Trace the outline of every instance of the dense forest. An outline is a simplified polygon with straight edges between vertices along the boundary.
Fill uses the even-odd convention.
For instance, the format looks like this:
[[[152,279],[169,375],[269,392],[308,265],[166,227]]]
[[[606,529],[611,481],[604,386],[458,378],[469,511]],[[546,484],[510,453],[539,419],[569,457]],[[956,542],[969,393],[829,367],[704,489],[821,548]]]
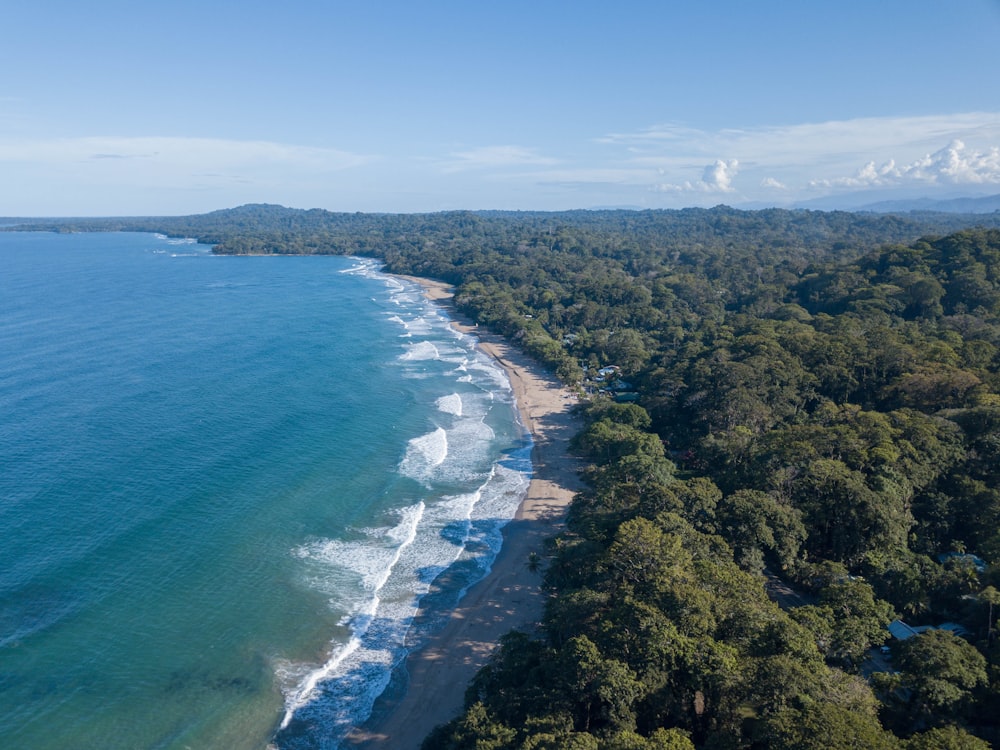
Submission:
[[[380,257],[391,271],[434,277],[455,284],[457,308],[509,338],[589,396],[575,448],[590,462],[564,534],[551,542],[544,568],[550,600],[540,633],[511,633],[469,688],[465,712],[427,738],[425,748],[496,750],[723,748],[986,748],[1000,743],[1000,646],[996,637],[1000,579],[1000,214],[969,216],[930,214],[885,215],[717,208],[684,211],[366,215],[252,206],[192,218],[47,222],[32,229],[153,231],[200,238],[227,253],[350,253]]]

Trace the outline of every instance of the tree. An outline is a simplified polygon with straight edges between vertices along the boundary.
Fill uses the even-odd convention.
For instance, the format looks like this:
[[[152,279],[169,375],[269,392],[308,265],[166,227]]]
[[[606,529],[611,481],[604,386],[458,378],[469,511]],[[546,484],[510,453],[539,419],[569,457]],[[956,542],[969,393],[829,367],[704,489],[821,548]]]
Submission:
[[[987,643],[991,643],[993,639],[993,632],[995,623],[994,616],[994,608],[1000,605],[1000,592],[994,586],[987,586],[980,594],[980,599],[988,604],[987,633]]]
[[[638,372],[645,364],[650,356],[642,337],[638,332],[630,328],[626,328],[609,335],[606,353],[612,363],[621,367],[624,373],[628,374]]]
[[[517,731],[494,720],[482,703],[474,703],[462,716],[436,728],[424,741],[421,746],[422,750],[505,750],[511,746],[517,735]]]
[[[766,493],[755,490],[742,489],[722,499],[716,511],[716,522],[717,530],[733,548],[736,561],[745,570],[759,573],[764,569],[765,555],[772,554],[782,569],[790,566],[795,560],[806,533],[798,510],[781,503]]]
[[[653,522],[643,518],[637,518],[624,522],[619,529],[614,542],[608,550],[607,563],[609,571],[614,578],[637,589],[649,592],[664,590],[679,580],[689,579],[690,575],[685,569],[690,565],[690,555],[682,547],[681,539],[675,535],[663,533]]]
[[[601,743],[601,750],[694,750],[695,747],[688,735],[680,730],[659,728],[648,738],[635,733],[626,731],[618,733]],[[563,750],[561,746],[558,750]]]
[[[889,604],[876,598],[871,586],[865,581],[846,579],[825,587],[820,596],[821,607],[830,610],[834,624],[829,654],[831,658],[845,661],[856,667],[864,657],[866,651],[873,645],[884,642],[887,636],[886,628],[895,615]]]
[[[598,739],[589,733],[576,732],[569,729],[559,732],[547,731],[530,733],[523,743],[519,746],[518,750],[599,750],[599,744]]]
[[[594,643],[585,636],[577,636],[567,643],[558,656],[559,674],[566,687],[565,694],[574,701],[575,729],[585,732],[599,731],[606,728],[631,730],[635,728],[634,704],[643,694],[643,687],[636,679],[634,673],[624,664],[616,660],[604,658]]]
[[[664,456],[662,443],[656,435],[639,430],[625,424],[615,423],[607,419],[602,419],[589,426],[573,440],[574,447],[586,456],[599,463],[610,462],[631,454],[643,454],[659,458]]]
[[[863,678],[826,667],[818,658],[810,659],[795,658],[787,654],[777,654],[753,661],[748,697],[761,716],[770,716],[787,709],[800,709],[816,703],[835,705],[854,714],[877,717],[879,703]]]
[[[847,466],[842,460],[819,459],[812,462],[792,484],[793,501],[803,512],[807,526],[810,530],[808,545],[814,554],[850,565],[858,564],[869,550],[875,548],[894,550],[904,549],[906,537],[911,521],[904,509],[905,497],[893,493],[889,487],[881,493],[869,486],[863,473]]]
[[[949,725],[944,727],[936,728],[914,735],[903,744],[904,750],[990,750],[991,744],[958,727]]]
[[[930,630],[898,644],[894,649],[895,663],[901,674],[901,684],[908,692],[906,703],[912,721],[938,726],[953,722],[955,718],[964,716],[972,706],[974,691],[988,683],[985,658],[973,646],[946,630]],[[899,700],[900,692],[893,692],[894,699]]]
[[[758,741],[770,750],[863,750],[899,750],[899,742],[893,735],[883,730],[877,719],[871,716],[854,712],[828,703],[815,703],[800,709],[784,709],[764,722],[757,732]]]
[[[619,403],[606,399],[597,399],[589,404],[583,412],[588,421],[596,421],[605,419],[614,423],[626,425],[647,432],[651,426],[651,419],[647,411],[642,407],[636,404],[626,403]]]
[[[547,701],[550,687],[549,670],[553,652],[542,642],[517,631],[511,631],[502,637],[498,648],[487,663],[475,676],[466,691],[465,700],[467,706],[481,704],[491,717],[508,725],[517,725],[535,704]]]

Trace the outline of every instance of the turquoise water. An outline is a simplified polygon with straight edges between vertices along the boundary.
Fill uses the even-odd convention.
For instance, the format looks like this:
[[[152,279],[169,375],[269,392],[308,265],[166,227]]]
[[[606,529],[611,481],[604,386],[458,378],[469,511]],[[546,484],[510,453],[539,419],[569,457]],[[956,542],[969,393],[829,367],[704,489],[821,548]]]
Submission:
[[[444,613],[487,570],[499,545],[499,531],[528,486],[528,450],[504,375],[410,285],[380,274],[372,261],[344,258],[214,258],[206,247],[153,235],[0,233],[0,629],[0,746],[29,750],[101,748],[336,748],[345,728],[365,718],[396,665],[441,618],[411,623],[417,603],[446,568],[449,585],[423,602]]]

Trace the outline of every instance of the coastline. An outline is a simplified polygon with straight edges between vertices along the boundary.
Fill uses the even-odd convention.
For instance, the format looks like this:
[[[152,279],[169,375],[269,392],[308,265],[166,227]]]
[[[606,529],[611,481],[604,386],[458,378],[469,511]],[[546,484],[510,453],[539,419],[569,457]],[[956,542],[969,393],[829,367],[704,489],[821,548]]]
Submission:
[[[510,381],[520,419],[533,440],[532,473],[529,488],[514,517],[503,529],[503,544],[489,574],[469,590],[444,627],[424,647],[408,655],[405,665],[406,681],[398,696],[380,696],[370,719],[351,733],[345,743],[366,750],[416,750],[433,727],[451,720],[462,711],[466,687],[479,668],[485,664],[501,636],[513,629],[532,630],[542,620],[545,597],[541,588],[542,574],[529,568],[530,555],[544,553],[544,540],[559,532],[574,494],[583,487],[577,475],[581,464],[568,453],[569,441],[581,426],[571,411],[577,399],[556,379],[496,335],[480,330],[459,316],[449,302],[454,294],[451,285],[418,277],[399,276],[422,287],[427,298],[447,308],[455,328],[476,338],[478,347],[502,367]]]

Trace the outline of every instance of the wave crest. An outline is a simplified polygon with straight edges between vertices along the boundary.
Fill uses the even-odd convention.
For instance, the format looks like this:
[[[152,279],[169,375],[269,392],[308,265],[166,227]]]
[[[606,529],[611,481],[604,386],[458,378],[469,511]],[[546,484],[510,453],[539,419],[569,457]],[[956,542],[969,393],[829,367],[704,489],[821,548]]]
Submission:
[[[442,464],[448,455],[448,443],[447,432],[442,428],[438,428],[432,432],[410,440],[407,446],[406,453],[399,466],[399,472],[408,477],[423,481],[429,479],[434,469]]]

